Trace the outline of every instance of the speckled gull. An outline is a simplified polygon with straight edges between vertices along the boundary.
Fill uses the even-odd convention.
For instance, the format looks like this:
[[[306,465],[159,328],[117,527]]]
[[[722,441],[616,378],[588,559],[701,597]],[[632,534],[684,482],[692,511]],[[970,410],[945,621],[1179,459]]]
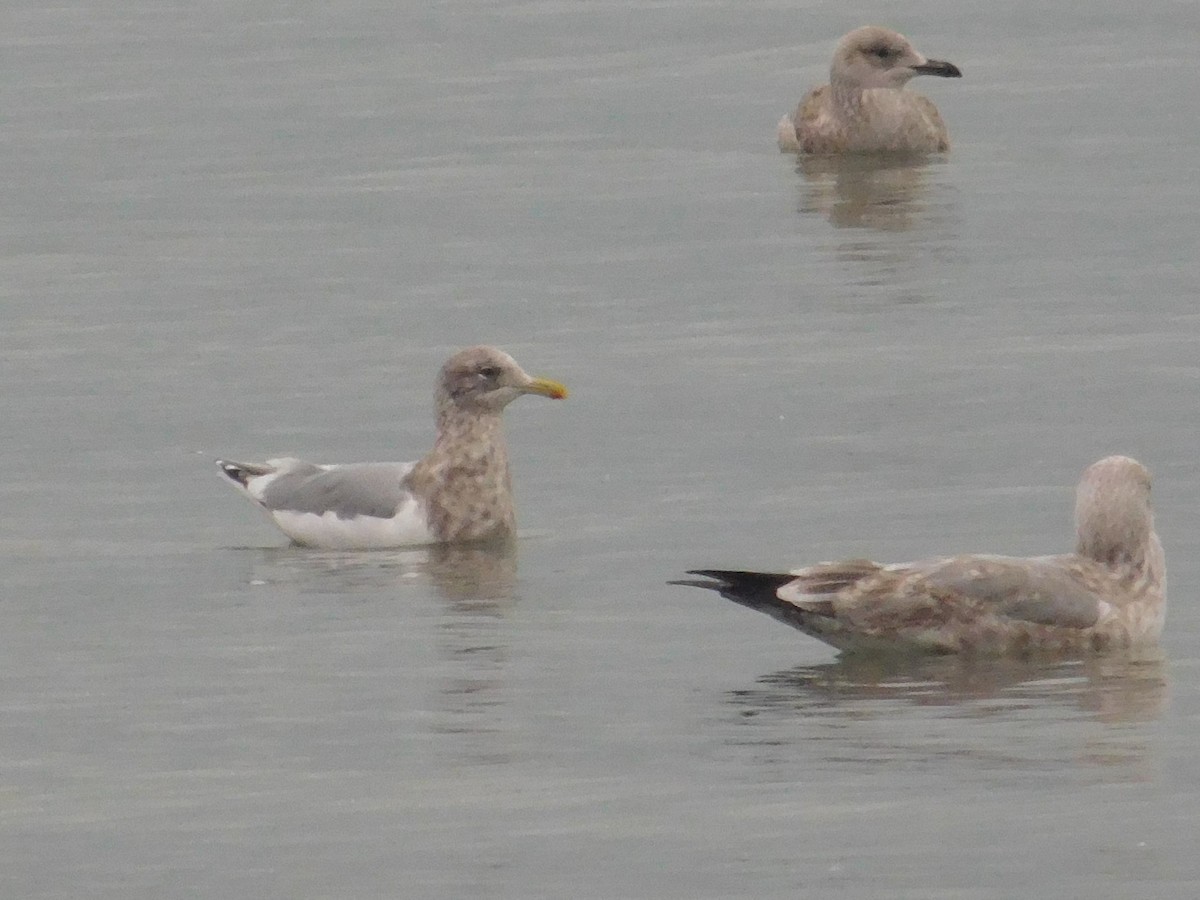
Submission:
[[[925,58],[899,33],[879,26],[863,26],[845,35],[836,46],[830,71],[830,83],[814,89],[804,97],[793,114],[781,119],[776,133],[781,151],[815,154],[872,153],[931,153],[949,150],[948,131],[935,105],[927,98],[904,87],[913,76],[961,77],[961,71],[949,62]]]
[[[263,509],[276,525],[297,544],[330,549],[372,549],[429,544],[502,540],[515,535],[515,517],[508,456],[502,425],[502,412],[508,404],[523,394],[537,394],[556,399],[566,398],[567,391],[560,383],[527,375],[510,355],[494,347],[478,346],[457,352],[442,367],[436,390],[437,436],[432,450],[417,462],[319,465],[292,458],[271,459],[264,463],[240,463],[217,459],[219,470],[246,496]]]
[[[1077,545],[1071,554],[1025,558],[990,555],[962,555],[887,566],[861,559],[819,564],[785,574],[699,569],[688,573],[712,580],[674,583],[713,589],[730,600],[765,613],[843,651],[894,650],[941,653],[1024,654],[1039,652],[1063,653],[1124,648],[1156,642],[1163,628],[1166,605],[1165,553],[1154,529],[1148,470],[1131,458],[1111,455],[1085,469],[1076,493]]]

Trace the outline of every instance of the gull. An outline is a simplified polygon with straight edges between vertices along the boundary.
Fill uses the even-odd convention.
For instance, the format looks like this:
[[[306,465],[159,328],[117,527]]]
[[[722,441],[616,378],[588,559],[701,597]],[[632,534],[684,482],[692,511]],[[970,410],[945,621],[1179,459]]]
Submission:
[[[289,457],[254,464],[217,460],[217,467],[237,489],[267,513],[271,519],[295,544],[328,549],[355,550],[510,539],[515,533],[515,515],[507,449],[502,428],[502,410],[517,397],[530,393],[563,400],[568,392],[559,382],[528,376],[509,354],[491,346],[476,346],[456,352],[441,368],[435,395],[437,430],[434,446],[420,461],[394,463],[316,464]]]
[[[816,88],[805,96],[792,115],[785,116],[778,125],[777,134],[780,150],[813,154],[874,153],[900,153],[917,154],[943,152],[950,147],[945,125],[933,101],[904,87],[917,74],[959,78],[962,73],[953,63],[925,58],[898,32],[878,26],[863,26],[845,35],[836,46],[830,71],[830,83]]]
[[[1137,460],[1122,456],[1109,456],[1086,468],[1076,490],[1076,547],[1074,553],[1024,558],[990,555],[962,555],[891,565],[860,559],[818,564],[782,574],[710,569],[688,572],[711,580],[673,582],[710,589],[735,602],[763,612],[843,651],[896,650],[909,652],[1002,654],[1061,653],[1122,649],[1156,642],[1162,631],[1166,607],[1165,553],[1155,531],[1150,501],[1151,474]]]

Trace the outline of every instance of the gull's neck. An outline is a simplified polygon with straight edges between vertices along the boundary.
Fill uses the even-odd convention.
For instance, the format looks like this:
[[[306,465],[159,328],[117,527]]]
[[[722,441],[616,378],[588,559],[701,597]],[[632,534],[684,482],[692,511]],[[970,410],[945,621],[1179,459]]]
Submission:
[[[446,404],[437,414],[437,433],[434,450],[442,447],[451,449],[474,442],[486,444],[497,442],[503,447],[502,412],[486,409],[467,409],[454,405]]]
[[[1103,515],[1098,510],[1080,518],[1078,523],[1076,553],[1112,568],[1129,570],[1151,578],[1165,577],[1165,559],[1160,541],[1154,530],[1152,514],[1147,513],[1125,517],[1110,509]]]
[[[866,118],[872,111],[871,100],[892,102],[884,98],[893,98],[905,91],[905,85],[893,86],[865,87],[850,79],[836,76],[831,72],[830,87],[834,107],[839,117],[848,122],[853,122]],[[878,102],[874,110],[878,112]]]
[[[839,79],[831,81],[832,110],[835,117],[842,127],[852,134],[865,127],[865,123],[872,118],[872,111],[863,88],[854,83]]]
[[[455,406],[446,406],[439,410],[437,437],[431,451],[414,466],[407,479],[426,503],[429,520],[437,538],[442,541],[463,541],[478,540],[515,531],[510,469],[501,413],[497,411],[467,411]]]
[[[857,118],[861,113],[863,98],[863,88],[848,80],[836,77],[831,74],[830,84],[832,97],[834,104],[840,115],[847,118]]]

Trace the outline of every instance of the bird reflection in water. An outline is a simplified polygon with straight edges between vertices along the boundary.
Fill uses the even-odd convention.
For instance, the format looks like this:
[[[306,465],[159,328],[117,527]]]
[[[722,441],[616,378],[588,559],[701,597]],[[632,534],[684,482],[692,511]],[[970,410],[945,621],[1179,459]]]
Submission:
[[[251,583],[289,587],[303,595],[314,595],[327,616],[339,609],[378,637],[380,629],[417,629],[432,634],[430,656],[425,663],[411,659],[403,669],[406,679],[426,682],[420,726],[436,734],[451,736],[440,755],[451,761],[490,763],[509,760],[508,735],[517,729],[509,721],[507,697],[510,656],[509,616],[516,600],[517,558],[515,541],[482,545],[462,544],[366,553],[272,548],[256,553]],[[356,604],[370,604],[372,619],[365,619],[363,610],[346,612]],[[431,602],[435,611],[432,622],[428,612]]]
[[[834,227],[871,229],[888,232],[905,232],[923,223],[929,210],[928,195],[930,166],[943,165],[942,161],[902,155],[858,155],[854,156],[800,156],[795,167],[803,179],[799,207],[801,214],[822,214]]]
[[[1123,782],[1149,779],[1157,756],[1152,730],[1120,726],[1157,722],[1167,706],[1169,684],[1165,659],[1158,649],[1135,653],[1102,655],[1070,660],[1000,658],[844,656],[832,663],[789,669],[761,677],[754,688],[730,692],[729,699],[742,725],[763,731],[734,739],[736,743],[771,747],[818,739],[823,755],[841,762],[965,763],[977,771],[1041,771],[1080,763],[1103,772],[1102,780]]]
[[[441,596],[457,608],[467,611],[496,615],[501,614],[515,598],[517,559],[515,543],[510,541],[495,545],[440,545],[428,548],[425,561],[414,569],[427,575]]]
[[[1072,706],[1105,722],[1149,721],[1158,718],[1167,699],[1167,674],[1161,651],[1153,650],[1141,655],[1101,655],[1074,660],[846,655],[829,664],[799,667],[761,677],[758,688],[734,693],[745,705],[766,708],[838,708],[877,701],[898,701],[923,706],[958,706],[974,715],[985,716],[1013,709],[1014,705],[1053,704]]]
[[[427,575],[445,602],[445,612],[438,626],[438,690],[433,728],[434,732],[455,737],[449,751],[459,762],[497,764],[512,760],[507,735],[516,729],[509,721],[506,672],[511,656],[507,619],[516,597],[517,559],[515,544],[509,542],[494,546],[441,546],[429,548],[427,558],[418,570]]]
[[[386,551],[317,551],[293,546],[260,549],[251,560],[250,584],[288,585],[304,593],[329,592],[353,594],[374,589],[385,590],[429,580],[441,597],[453,603],[480,604],[482,608],[502,606],[513,599],[516,581],[516,549],[513,540],[486,544],[434,545],[426,547]]]

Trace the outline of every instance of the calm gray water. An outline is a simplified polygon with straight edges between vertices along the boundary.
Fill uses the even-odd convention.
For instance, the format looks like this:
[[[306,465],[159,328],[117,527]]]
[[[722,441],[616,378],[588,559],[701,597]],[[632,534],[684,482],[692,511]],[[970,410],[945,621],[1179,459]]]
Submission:
[[[1200,74],[1192,3],[1092,4],[1084,18],[1034,2],[864,7],[848,19],[842,4],[710,2],[177,3],[7,3],[0,58],[3,295],[0,572],[0,896],[73,898],[766,898],[1196,897],[1200,884],[1194,834],[1200,811],[1200,636],[1198,227],[1200,125],[1186,102]],[[1087,462],[1117,451],[1152,467],[1173,599],[1161,658],[1046,664],[932,662],[903,669],[838,661],[831,649],[715,597],[664,584],[692,566],[785,566],[850,554],[893,560],[945,551],[1052,552],[1069,546],[1072,485]],[[218,479],[209,459],[295,453],[323,460],[412,459],[429,445],[432,376],[451,350],[480,340],[505,346],[529,369],[570,384],[568,402],[521,401],[509,416],[523,536],[515,559],[470,552],[335,554],[296,550]],[[888,169],[802,167],[774,150],[774,123],[824,71],[835,38],[864,21],[890,22],[967,77],[917,85],[939,103],[956,144],[948,159]]]

